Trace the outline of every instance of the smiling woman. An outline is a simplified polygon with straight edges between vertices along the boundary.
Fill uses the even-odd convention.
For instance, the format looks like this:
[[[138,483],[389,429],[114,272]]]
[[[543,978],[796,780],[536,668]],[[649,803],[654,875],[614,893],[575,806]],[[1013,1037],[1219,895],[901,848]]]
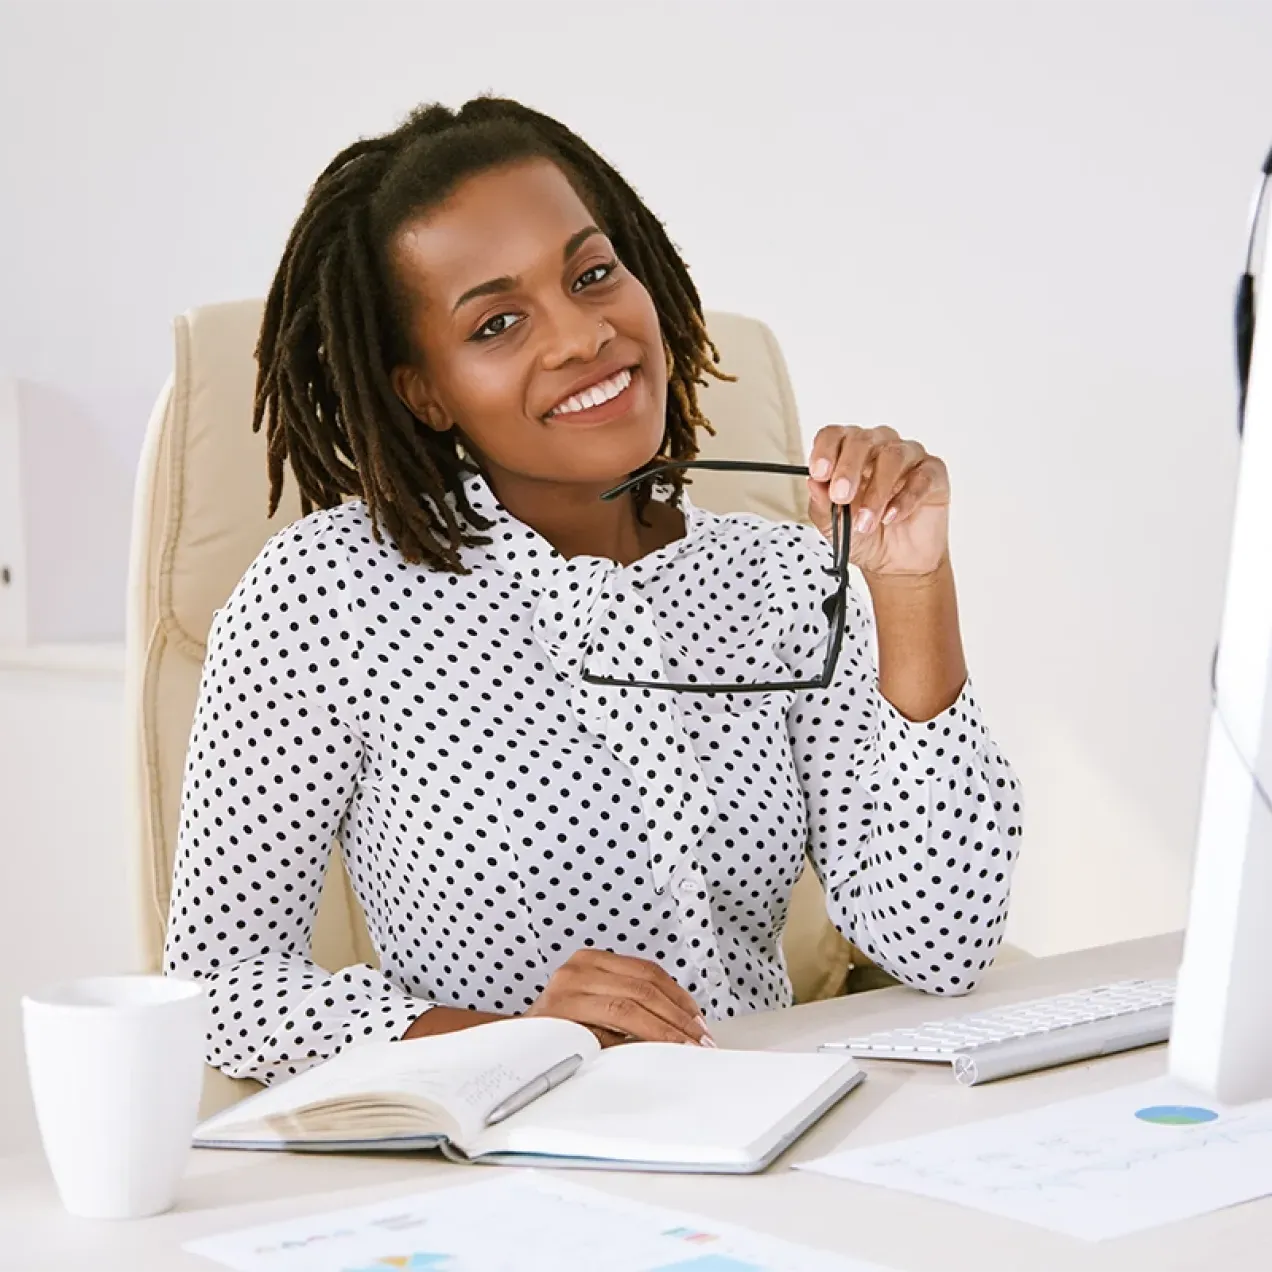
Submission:
[[[444,438],[462,437],[462,449],[488,474],[506,508],[531,524],[540,524],[545,498],[558,506],[562,486],[579,486],[586,499],[583,523],[575,507],[568,522],[590,544],[606,518],[616,530],[631,530],[631,518],[615,518],[597,504],[590,486],[638,470],[660,450],[666,428],[668,374],[658,310],[647,288],[620,260],[614,245],[561,167],[546,159],[530,157],[469,177],[434,213],[409,219],[390,240],[390,267],[408,294],[410,340],[426,357],[397,365],[390,374],[396,392],[415,417]],[[511,267],[499,277],[466,285],[492,263],[492,256]],[[630,560],[641,553],[640,541],[613,544]],[[688,456],[696,448],[690,433],[680,447]]]
[[[350,145],[319,176],[295,226],[266,303],[254,423],[267,429],[273,506],[290,469],[306,515],[268,542],[212,624],[186,769],[164,968],[206,982],[213,1012],[208,1059],[231,1075],[271,1082],[364,1039],[418,1037],[513,1014],[566,1016],[590,1026],[606,1045],[632,1037],[712,1046],[708,1021],[792,1001],[780,944],[794,882],[811,859],[837,927],[886,972],[931,993],[965,993],[992,959],[1002,935],[1020,820],[1016,780],[983,723],[967,682],[947,540],[949,481],[942,461],[887,429],[822,428],[809,455],[810,526],[698,510],[682,488],[680,464],[697,455],[698,386],[721,371],[690,276],[659,222],[613,168],[562,124],[507,99],[478,98],[457,111],[427,105],[390,134]],[[333,841],[337,837],[381,965],[324,970],[312,963],[309,937]],[[863,569],[873,605],[846,588],[847,566],[826,541],[851,516],[848,557]]]
[[[311,190],[269,297],[260,344],[256,424],[268,415],[274,504],[290,459],[307,512],[352,495],[363,498],[377,533],[383,526],[407,560],[457,571],[460,548],[484,528],[456,480],[475,465],[490,471],[489,427],[498,428],[505,473],[552,481],[559,476],[627,475],[662,447],[661,458],[692,458],[701,417],[694,387],[704,373],[721,376],[693,282],[659,222],[612,167],[559,122],[507,99],[477,98],[455,113],[437,104],[420,108],[394,133],[352,144],[329,164]],[[634,380],[621,427],[587,440],[544,425],[563,401],[626,368]],[[513,512],[530,490],[498,488]],[[536,358],[545,335],[554,345],[547,361]],[[448,492],[458,492],[459,515],[449,507]],[[646,488],[637,492],[637,508],[649,502]]]

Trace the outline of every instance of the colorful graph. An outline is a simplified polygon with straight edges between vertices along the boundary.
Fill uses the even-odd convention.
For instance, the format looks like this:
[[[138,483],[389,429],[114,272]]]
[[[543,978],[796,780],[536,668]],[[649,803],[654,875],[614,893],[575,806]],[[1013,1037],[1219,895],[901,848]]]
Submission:
[[[514,1170],[467,1183],[254,1227],[190,1243],[187,1248],[235,1272],[476,1272],[691,1272],[880,1272],[871,1265],[850,1261],[680,1211],[645,1204],[529,1171]]]
[[[451,1256],[447,1254],[426,1252],[416,1252],[411,1254],[396,1256],[381,1256],[368,1265],[347,1269],[346,1272],[444,1272],[451,1260]]]
[[[1195,1125],[1216,1120],[1219,1115],[1215,1111],[1203,1107],[1183,1105],[1161,1105],[1142,1108],[1135,1112],[1135,1117],[1142,1121],[1158,1125],[1175,1126],[1184,1126]]]
[[[685,1227],[675,1227],[664,1231],[662,1235],[696,1244],[709,1243],[719,1239],[716,1234]]]

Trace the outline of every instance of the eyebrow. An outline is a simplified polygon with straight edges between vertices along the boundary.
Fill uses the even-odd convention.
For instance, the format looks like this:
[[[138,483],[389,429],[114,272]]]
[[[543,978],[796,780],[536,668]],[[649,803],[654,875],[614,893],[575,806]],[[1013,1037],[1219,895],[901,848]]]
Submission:
[[[520,283],[520,279],[510,276],[502,276],[481,283],[465,291],[453,305],[452,314],[456,313],[468,301],[482,296],[514,290]],[[592,236],[602,234],[602,230],[594,225],[589,225],[571,235],[564,245],[562,257],[563,263],[568,261],[583,243]]]

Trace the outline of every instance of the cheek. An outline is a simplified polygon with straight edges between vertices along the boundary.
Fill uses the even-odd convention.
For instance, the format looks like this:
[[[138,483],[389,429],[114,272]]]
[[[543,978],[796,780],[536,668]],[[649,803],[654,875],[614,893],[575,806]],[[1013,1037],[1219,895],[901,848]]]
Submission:
[[[655,402],[660,420],[664,416],[667,392],[667,366],[662,334],[656,307],[650,293],[634,278],[611,316],[621,333],[639,343],[644,353],[644,363],[650,392]]]
[[[638,335],[642,342],[656,348],[661,348],[661,332],[656,307],[652,297],[642,284],[633,278],[631,286],[625,289],[623,300],[623,308],[626,319],[631,324],[632,334]]]
[[[641,307],[640,319],[641,327],[639,338],[646,352],[644,369],[651,396],[655,404],[659,420],[664,420],[668,391],[668,371],[667,356],[657,312],[652,300],[645,292],[646,300]]]
[[[480,350],[475,355],[462,358],[456,363],[451,380],[451,391],[448,396],[453,406],[454,419],[476,440],[480,434],[524,416],[526,378],[522,359],[509,356],[483,356]]]

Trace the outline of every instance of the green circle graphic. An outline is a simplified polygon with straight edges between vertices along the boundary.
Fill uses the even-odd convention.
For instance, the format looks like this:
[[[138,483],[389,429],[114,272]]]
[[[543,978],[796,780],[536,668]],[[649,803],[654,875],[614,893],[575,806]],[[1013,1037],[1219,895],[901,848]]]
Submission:
[[[1195,1125],[1215,1120],[1219,1117],[1215,1111],[1203,1107],[1176,1105],[1146,1107],[1136,1111],[1135,1118],[1153,1124],[1177,1126]]]

